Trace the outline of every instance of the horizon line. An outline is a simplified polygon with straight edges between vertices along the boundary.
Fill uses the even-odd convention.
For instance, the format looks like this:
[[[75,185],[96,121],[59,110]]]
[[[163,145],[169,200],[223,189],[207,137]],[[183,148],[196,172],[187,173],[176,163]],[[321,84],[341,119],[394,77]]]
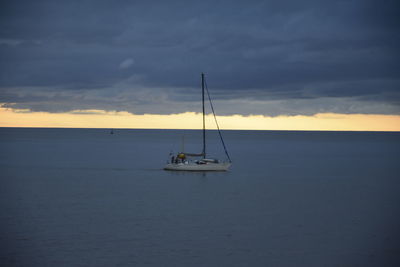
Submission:
[[[28,129],[85,129],[108,130],[159,130],[176,131],[174,130],[183,131],[187,130],[196,131],[203,131],[199,128],[184,128],[186,129],[178,128],[129,128],[97,127],[62,127],[48,126],[50,127],[44,126],[0,126],[0,128]],[[283,130],[275,129],[220,129],[220,131],[268,131],[283,132],[281,131],[290,132],[359,132],[382,133],[400,133],[400,131],[396,130],[317,130],[319,129],[313,130],[304,130],[300,129],[296,130],[289,130],[281,129]],[[206,131],[219,131],[216,129],[206,129]]]

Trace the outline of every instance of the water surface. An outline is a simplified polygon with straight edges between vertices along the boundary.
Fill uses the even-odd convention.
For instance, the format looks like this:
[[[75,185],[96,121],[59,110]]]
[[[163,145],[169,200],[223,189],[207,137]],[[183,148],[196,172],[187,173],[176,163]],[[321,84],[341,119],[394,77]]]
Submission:
[[[201,131],[149,130],[115,130],[113,135],[105,129],[26,129],[0,128],[0,186],[1,212],[0,261],[3,266],[400,266],[399,228],[400,222],[400,183],[399,179],[400,133],[338,132],[236,131],[225,131],[224,135],[233,163],[231,171],[224,173],[169,172],[161,170],[170,152],[179,150],[181,137],[185,133],[186,149],[195,152],[201,152]],[[224,157],[216,132],[211,132],[208,136],[210,155]]]

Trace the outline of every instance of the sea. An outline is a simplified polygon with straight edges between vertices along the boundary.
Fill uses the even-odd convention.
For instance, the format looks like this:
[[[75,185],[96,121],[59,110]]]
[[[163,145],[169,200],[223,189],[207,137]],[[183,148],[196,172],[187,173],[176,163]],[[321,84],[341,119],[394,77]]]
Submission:
[[[90,129],[0,128],[0,266],[271,266],[400,266],[400,133],[378,132],[267,131],[223,131],[224,140],[233,163],[229,172],[184,172],[164,171],[163,167],[170,158],[170,154],[183,150],[198,154],[202,148],[201,130],[143,130],[113,129]],[[217,131],[207,131],[207,157],[226,158]]]

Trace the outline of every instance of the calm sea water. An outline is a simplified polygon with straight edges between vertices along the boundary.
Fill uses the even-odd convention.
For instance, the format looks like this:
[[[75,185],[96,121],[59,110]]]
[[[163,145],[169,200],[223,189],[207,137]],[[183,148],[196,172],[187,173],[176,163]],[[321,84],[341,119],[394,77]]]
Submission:
[[[224,131],[225,140],[234,163],[231,171],[224,173],[183,173],[162,171],[170,150],[179,151],[181,136],[185,135],[185,150],[200,152],[200,131],[150,130],[116,130],[112,136],[108,130],[96,129],[22,129],[0,128],[0,227],[0,266],[400,266],[400,133],[241,131]],[[212,154],[223,157],[222,148],[214,131],[209,136],[209,147]]]

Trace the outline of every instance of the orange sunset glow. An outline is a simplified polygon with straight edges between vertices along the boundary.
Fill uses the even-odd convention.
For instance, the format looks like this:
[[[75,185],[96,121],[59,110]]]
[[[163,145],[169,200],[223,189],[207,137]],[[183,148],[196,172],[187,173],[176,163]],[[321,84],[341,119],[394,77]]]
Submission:
[[[190,112],[167,115],[157,115],[151,114],[137,115],[126,112],[108,112],[100,110],[78,110],[67,113],[59,113],[31,112],[27,110],[15,110],[7,108],[0,108],[0,127],[45,127],[78,128],[127,128],[138,129],[142,128],[155,129],[201,129],[201,114]],[[400,115],[382,115],[348,114],[321,113],[310,116],[301,115],[295,116],[284,116],[270,117],[258,115],[244,116],[240,115],[224,116],[218,116],[219,124],[224,129],[237,130],[316,130],[339,131],[400,131]],[[207,124],[209,128],[214,129],[215,127],[212,116],[207,115]]]

